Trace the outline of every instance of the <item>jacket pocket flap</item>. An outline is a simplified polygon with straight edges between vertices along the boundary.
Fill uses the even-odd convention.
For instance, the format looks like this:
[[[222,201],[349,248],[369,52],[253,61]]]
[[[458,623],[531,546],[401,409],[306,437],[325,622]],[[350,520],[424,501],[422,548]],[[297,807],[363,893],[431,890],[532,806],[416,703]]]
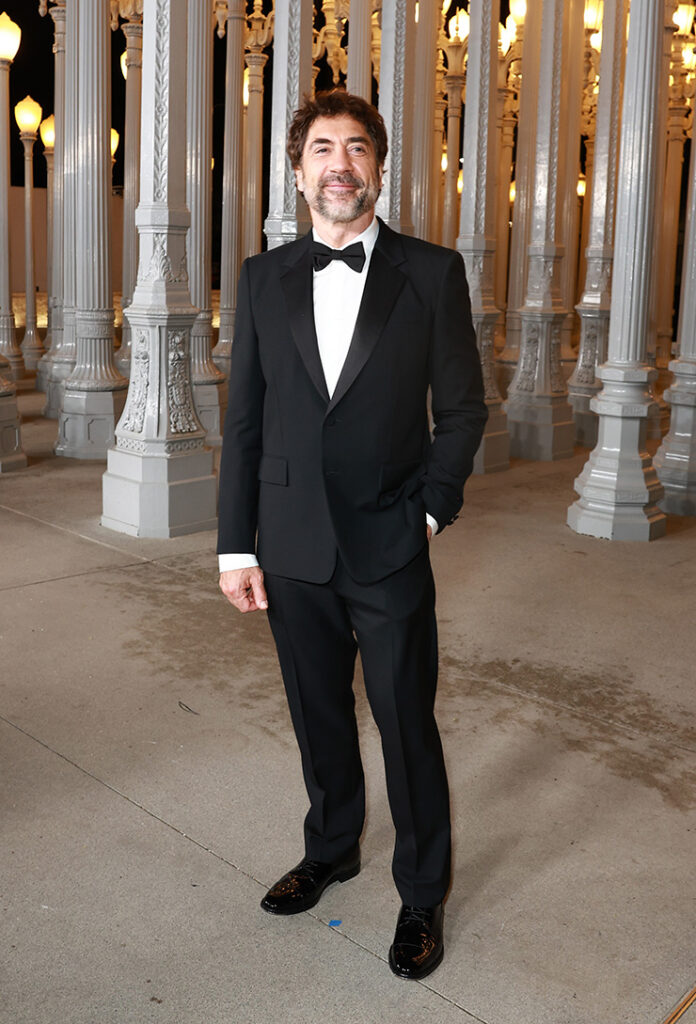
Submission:
[[[259,467],[258,476],[259,480],[263,482],[286,486],[288,474],[287,469],[287,460],[281,457],[266,455],[262,455]]]

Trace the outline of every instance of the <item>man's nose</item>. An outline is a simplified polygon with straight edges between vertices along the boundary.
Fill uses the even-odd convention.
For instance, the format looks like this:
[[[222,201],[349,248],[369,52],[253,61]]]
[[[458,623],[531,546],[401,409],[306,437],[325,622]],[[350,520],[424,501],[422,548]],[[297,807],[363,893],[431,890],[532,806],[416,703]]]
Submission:
[[[351,162],[349,152],[346,146],[337,146],[334,150],[332,156],[332,170],[336,172],[350,170],[351,168]]]

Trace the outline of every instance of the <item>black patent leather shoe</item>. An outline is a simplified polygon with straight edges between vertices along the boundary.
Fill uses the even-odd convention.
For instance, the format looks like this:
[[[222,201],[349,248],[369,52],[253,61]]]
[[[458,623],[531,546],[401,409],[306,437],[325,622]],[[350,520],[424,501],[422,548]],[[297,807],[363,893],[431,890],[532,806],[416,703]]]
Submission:
[[[306,911],[317,904],[325,889],[335,882],[343,882],[356,876],[360,870],[360,852],[357,848],[345,859],[338,862],[323,862],[305,858],[294,868],[282,877],[267,893],[260,905],[266,912],[279,915],[289,915]]]
[[[401,978],[415,980],[422,979],[436,969],[442,961],[444,953],[443,936],[443,922],[444,916],[443,905],[440,903],[433,907],[402,906],[397,923],[394,940],[389,952],[389,964],[394,974]]]

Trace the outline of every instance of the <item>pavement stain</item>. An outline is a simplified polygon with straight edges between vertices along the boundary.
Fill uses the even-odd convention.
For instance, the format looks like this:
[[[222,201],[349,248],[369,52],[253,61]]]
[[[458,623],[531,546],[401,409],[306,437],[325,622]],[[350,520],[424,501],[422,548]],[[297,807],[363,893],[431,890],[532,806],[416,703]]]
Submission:
[[[229,606],[218,590],[216,574],[211,573],[209,584],[200,580],[199,572],[166,569],[153,563],[144,566],[128,567],[110,574],[108,586],[122,588],[128,595],[132,625],[124,627],[122,649],[127,655],[150,666],[153,674],[164,678],[168,690],[182,682],[181,696],[185,706],[199,708],[195,692],[220,695],[258,729],[276,737],[285,737],[288,732],[288,712],[277,660],[265,614],[242,615]]]
[[[519,723],[521,710],[532,711],[531,726],[543,734],[552,733],[562,736],[566,749],[588,754],[618,777],[640,783],[659,792],[666,803],[682,811],[696,809],[696,731],[686,710],[677,708],[670,716],[654,697],[636,688],[630,679],[618,673],[596,675],[514,660],[467,661],[446,653],[441,659],[441,673],[438,699],[445,707],[458,697],[481,699],[485,690],[496,699],[489,712],[489,722],[496,727]],[[540,698],[554,706],[553,720],[529,706],[526,697]],[[500,687],[505,687],[508,700],[500,704]],[[439,715],[445,733],[447,715]]]

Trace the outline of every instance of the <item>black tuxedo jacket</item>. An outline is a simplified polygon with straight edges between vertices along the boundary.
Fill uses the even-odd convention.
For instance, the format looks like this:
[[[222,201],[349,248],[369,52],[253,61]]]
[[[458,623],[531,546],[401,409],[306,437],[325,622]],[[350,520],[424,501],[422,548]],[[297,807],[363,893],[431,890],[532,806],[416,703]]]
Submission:
[[[337,548],[349,573],[360,583],[376,582],[407,564],[426,544],[425,511],[435,517],[441,529],[455,519],[487,416],[463,262],[458,253],[394,232],[381,222],[349,351],[333,396],[328,398],[314,327],[310,234],[292,243],[246,260],[241,270],[221,462],[218,553],[257,551],[260,567],[273,574],[316,583],[328,582],[334,570]],[[429,386],[435,427],[431,439],[427,408]]]

